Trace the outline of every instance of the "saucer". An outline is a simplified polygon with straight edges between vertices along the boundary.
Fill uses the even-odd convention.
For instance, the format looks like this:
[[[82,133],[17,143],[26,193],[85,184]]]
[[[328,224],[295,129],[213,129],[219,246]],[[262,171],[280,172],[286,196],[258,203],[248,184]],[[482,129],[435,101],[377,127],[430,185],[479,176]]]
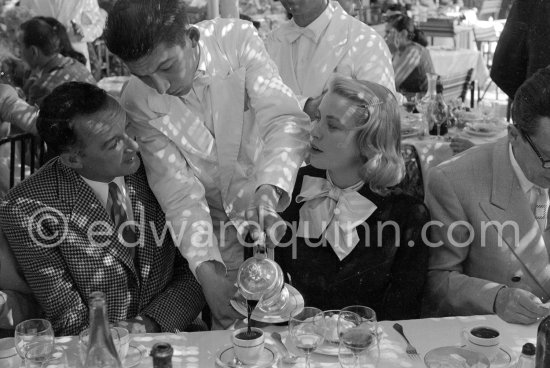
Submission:
[[[409,138],[417,136],[420,132],[418,128],[403,128],[401,131],[401,137],[402,139]]]
[[[449,365],[455,363],[456,366],[483,368],[494,367],[490,363],[487,357],[483,354],[460,347],[454,346],[449,346],[445,347],[441,347],[433,349],[426,353],[424,357],[424,361],[427,367],[435,366],[434,367],[440,366],[444,362],[449,362]]]
[[[467,134],[473,136],[486,137],[490,137],[494,136],[500,132],[496,129],[491,127],[492,128],[478,128],[480,129],[473,128],[469,126],[466,126],[463,131]]]
[[[248,368],[266,368],[271,367],[276,363],[278,358],[277,355],[271,347],[266,344],[258,362],[251,365],[242,363],[237,367]],[[215,361],[216,367],[225,368],[231,368],[235,367],[234,362],[235,355],[233,346],[224,346],[219,352]]]
[[[135,366],[138,365],[147,354],[147,349],[142,345],[136,345],[130,344],[128,350],[127,354],[124,361],[123,366],[125,368],[130,368]]]
[[[268,323],[280,323],[289,321],[291,312],[297,309],[302,310],[304,307],[304,301],[303,297],[299,292],[299,291],[289,284],[285,284],[285,285],[289,292],[289,297],[287,302],[281,310],[272,312],[266,312],[257,307],[252,313],[251,319],[261,322]],[[240,294],[236,294],[230,301],[230,302],[234,309],[242,315],[247,317],[247,305],[245,299]]]
[[[496,355],[494,359],[490,362],[491,364],[490,368],[504,368],[509,367],[510,364],[513,360],[514,354],[510,348],[501,344],[499,347],[499,350]],[[461,348],[466,348],[464,344]]]
[[[313,352],[321,355],[334,356],[338,356],[339,347],[339,343],[335,343],[327,342],[325,341],[322,345],[318,346]]]

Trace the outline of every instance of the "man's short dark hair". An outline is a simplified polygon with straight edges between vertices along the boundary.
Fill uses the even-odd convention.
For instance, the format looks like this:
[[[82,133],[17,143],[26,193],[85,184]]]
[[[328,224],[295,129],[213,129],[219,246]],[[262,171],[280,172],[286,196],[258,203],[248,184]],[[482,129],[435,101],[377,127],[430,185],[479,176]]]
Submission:
[[[45,56],[49,56],[59,52],[59,44],[60,42],[55,30],[44,20],[37,17],[34,17],[20,25],[21,30],[23,30],[23,42],[26,47],[34,46],[41,50],[41,51]]]
[[[514,124],[521,132],[526,133],[531,136],[537,134],[538,124],[538,118],[545,117],[550,118],[550,67],[546,67],[536,72],[520,86],[515,95],[512,110],[512,116]]]
[[[167,46],[173,46],[178,43],[184,45],[184,37],[188,22],[185,0],[118,0],[109,13],[104,34],[105,43],[110,51],[126,62],[135,61],[150,54],[159,44],[163,43]]]
[[[44,100],[41,106],[37,120],[37,129],[39,134],[54,154],[59,154],[70,151],[73,148],[80,145],[72,123],[73,119],[78,116],[94,114],[106,106],[108,102],[108,95],[104,90],[94,85],[83,82],[69,82],[56,87]]]

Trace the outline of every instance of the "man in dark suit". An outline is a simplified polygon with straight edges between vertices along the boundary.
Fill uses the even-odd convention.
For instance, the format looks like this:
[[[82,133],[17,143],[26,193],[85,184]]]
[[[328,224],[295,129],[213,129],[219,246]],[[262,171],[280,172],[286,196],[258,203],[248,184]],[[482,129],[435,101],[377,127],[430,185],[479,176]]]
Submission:
[[[491,79],[512,99],[521,84],[539,69],[550,65],[550,49],[547,45],[550,34],[550,0],[515,0],[513,4],[496,48],[491,69]]]
[[[75,335],[88,325],[88,297],[92,291],[104,291],[107,296],[109,321],[127,327],[130,331],[153,332],[183,330],[196,327],[197,317],[205,303],[201,288],[190,271],[187,263],[173,243],[166,226],[165,216],[149,187],[137,151],[137,143],[126,134],[127,115],[118,103],[98,87],[86,83],[70,82],[58,87],[45,99],[37,121],[37,130],[50,148],[59,154],[35,174],[10,191],[0,206],[0,224],[35,296],[54,328],[56,335]]]

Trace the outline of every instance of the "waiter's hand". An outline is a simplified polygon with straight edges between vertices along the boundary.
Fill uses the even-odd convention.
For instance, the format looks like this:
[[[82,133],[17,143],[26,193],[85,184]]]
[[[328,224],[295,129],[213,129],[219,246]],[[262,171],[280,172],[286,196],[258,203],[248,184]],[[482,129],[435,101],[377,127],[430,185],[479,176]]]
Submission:
[[[275,187],[271,185],[264,184],[257,189],[250,205],[246,213],[246,218],[248,222],[248,229],[253,241],[258,241],[262,232],[266,233],[266,243],[269,247],[273,247],[277,245],[283,236],[286,230],[286,225],[279,215],[276,211],[277,205],[280,198]]]

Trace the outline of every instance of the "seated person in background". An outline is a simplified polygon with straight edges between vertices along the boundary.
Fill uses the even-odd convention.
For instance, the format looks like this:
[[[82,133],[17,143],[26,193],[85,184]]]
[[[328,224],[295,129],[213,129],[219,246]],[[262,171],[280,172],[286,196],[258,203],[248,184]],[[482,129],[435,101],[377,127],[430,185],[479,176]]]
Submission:
[[[23,277],[19,266],[12,253],[7,240],[0,228],[0,338],[9,336],[13,337],[14,329],[17,324],[27,319],[42,317],[42,312],[33,297],[32,292]]]
[[[31,74],[22,88],[27,100],[32,105],[36,104],[40,106],[42,101],[54,88],[63,83],[70,81],[79,81],[91,83],[96,83],[93,77],[86,67],[79,62],[69,57],[65,57],[60,54],[60,42],[55,29],[51,26],[45,20],[35,17],[21,25],[20,41],[21,57],[31,67]]]
[[[392,54],[392,62],[395,74],[395,84],[398,91],[406,95],[410,94],[414,95],[418,92],[426,92],[428,87],[426,73],[433,73],[434,69],[429,52],[426,48],[427,42],[423,34],[415,28],[414,23],[408,16],[401,14],[395,14],[387,18],[386,32],[385,39]]]
[[[550,152],[550,68],[537,72],[518,89],[512,111],[514,124],[508,127],[508,137],[469,150],[459,156],[432,169],[429,174],[426,201],[435,222],[431,227],[434,243],[431,244],[425,314],[438,316],[496,314],[507,322],[529,324],[549,313],[549,307],[542,302],[548,302],[550,295],[549,255],[547,250],[550,245],[550,232],[547,227],[548,189],[550,185],[550,171],[548,167]]]
[[[56,19],[52,17],[47,17],[41,16],[36,18],[43,20],[51,26],[55,32],[59,40],[59,53],[64,56],[72,58],[84,65],[86,65],[87,61],[86,57],[81,53],[75,50],[72,45],[68,34],[66,29],[64,25]]]
[[[409,196],[389,189],[401,181],[405,173],[400,146],[400,125],[399,106],[392,92],[377,83],[335,77],[317,112],[318,119],[311,133],[310,165],[300,169],[289,208],[281,215],[290,225],[276,253],[282,269],[289,273],[296,288],[302,292],[306,303],[321,309],[340,309],[349,305],[366,305],[372,307],[382,319],[404,319],[418,317],[426,273],[428,252],[421,237],[422,226],[429,221],[428,211],[421,202]]]
[[[38,116],[38,107],[29,105],[27,102],[18,96],[16,89],[7,84],[0,84],[0,122],[8,122],[22,131],[36,134],[36,119]]]
[[[147,183],[145,172],[137,152],[137,143],[126,134],[127,116],[118,103],[103,90],[93,85],[80,82],[70,82],[57,87],[44,101],[37,122],[38,132],[47,144],[59,154],[36,173],[11,190],[0,204],[0,223],[25,276],[47,319],[51,321],[57,335],[76,335],[88,325],[88,295],[97,290],[107,293],[109,321],[126,327],[132,332],[154,332],[193,329],[200,321],[195,321],[205,303],[201,288],[168,234],[164,234],[165,216]]]

